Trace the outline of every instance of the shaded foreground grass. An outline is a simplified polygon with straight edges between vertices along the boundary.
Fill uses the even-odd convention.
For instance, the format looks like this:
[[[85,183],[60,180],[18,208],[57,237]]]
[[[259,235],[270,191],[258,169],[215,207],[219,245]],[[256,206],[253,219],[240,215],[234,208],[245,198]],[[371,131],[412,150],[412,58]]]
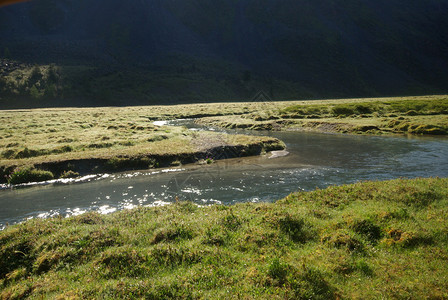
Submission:
[[[104,216],[92,213],[66,219],[31,220],[23,224],[8,227],[0,233],[0,295],[2,299],[53,297],[58,298],[138,298],[159,299],[178,298],[191,299],[266,298],[317,299],[357,298],[361,299],[386,298],[402,299],[417,298],[444,299],[448,297],[448,188],[448,179],[405,179],[382,182],[366,182],[314,191],[295,193],[273,204],[240,204],[233,206],[199,207],[191,203],[180,203],[162,207],[134,209]]]

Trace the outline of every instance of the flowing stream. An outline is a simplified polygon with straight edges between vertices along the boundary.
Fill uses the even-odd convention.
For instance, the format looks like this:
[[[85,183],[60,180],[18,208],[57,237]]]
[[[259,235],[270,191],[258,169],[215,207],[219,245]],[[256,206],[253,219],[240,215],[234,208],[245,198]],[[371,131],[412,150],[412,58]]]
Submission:
[[[289,155],[272,158],[270,154],[257,157],[241,158],[220,161],[207,165],[190,165],[172,169],[143,171],[87,177],[79,182],[60,182],[23,188],[6,189],[0,190],[0,228],[31,218],[41,218],[61,215],[65,217],[92,211],[107,213],[139,206],[153,206],[169,204],[177,200],[189,200],[201,205],[220,204],[232,204],[240,202],[270,202],[283,198],[292,192],[345,184],[368,180],[384,180],[402,177],[410,178],[421,177],[448,177],[448,138],[360,136],[295,132],[242,132],[242,133],[266,135],[277,137],[286,143]],[[194,130],[205,130],[196,126],[191,120],[172,121],[170,125],[182,125]],[[226,131],[231,134],[237,131]]]

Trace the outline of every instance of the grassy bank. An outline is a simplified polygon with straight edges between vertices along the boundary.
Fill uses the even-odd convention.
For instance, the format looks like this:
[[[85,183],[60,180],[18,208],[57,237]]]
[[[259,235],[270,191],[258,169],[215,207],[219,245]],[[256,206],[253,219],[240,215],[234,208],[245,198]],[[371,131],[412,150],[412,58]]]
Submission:
[[[278,140],[273,138],[238,135],[228,135],[210,132],[194,132],[180,126],[159,126],[152,124],[156,120],[161,120],[237,112],[232,106],[211,105],[207,106],[197,105],[191,106],[72,109],[45,109],[14,111],[0,111],[0,129],[0,182],[13,179],[13,183],[17,183],[41,179],[47,179],[80,175],[91,173],[153,168],[194,162],[209,158],[219,159],[260,154],[267,151],[284,149],[284,144]]]
[[[300,102],[289,105],[282,103],[278,105],[266,103],[264,109],[253,112],[228,117],[218,116],[203,118],[198,123],[227,128],[240,128],[256,130],[296,130],[361,134],[406,134],[429,135],[448,135],[448,96],[426,96],[424,97],[390,98],[366,99],[354,99]]]
[[[448,96],[428,96],[421,97],[308,101],[231,103],[197,104],[188,105],[102,108],[43,109],[0,111],[0,183],[8,181],[15,183],[96,173],[168,166],[194,162],[209,158],[217,159],[260,154],[266,151],[283,149],[283,143],[273,138],[246,136],[232,136],[209,132],[193,132],[182,127],[153,125],[153,121],[189,118],[198,118],[197,123],[228,128],[242,128],[256,130],[297,130],[365,134],[399,134],[448,135]]]
[[[0,295],[1,299],[36,298],[133,298],[162,299],[175,298],[198,299],[259,298],[324,299],[350,298],[355,299],[443,299],[448,297],[448,227],[447,223],[448,179],[425,179],[405,180],[401,179],[387,182],[367,182],[304,193],[293,194],[273,204],[240,204],[230,207],[222,206],[200,207],[190,203],[181,203],[164,207],[134,209],[105,216],[92,213],[66,219],[31,220],[23,224],[8,227],[0,233]]]

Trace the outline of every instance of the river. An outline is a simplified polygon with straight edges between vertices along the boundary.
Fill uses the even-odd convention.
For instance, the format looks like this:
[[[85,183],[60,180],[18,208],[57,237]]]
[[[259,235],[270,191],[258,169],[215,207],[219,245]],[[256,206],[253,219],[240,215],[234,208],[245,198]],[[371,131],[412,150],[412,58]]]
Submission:
[[[64,217],[76,215],[89,211],[97,211],[101,213],[109,213],[138,206],[150,206],[165,205],[178,200],[190,200],[200,205],[221,204],[232,204],[242,202],[271,202],[282,198],[293,192],[301,190],[307,191],[332,185],[346,184],[368,180],[384,180],[404,177],[406,178],[448,176],[448,139],[427,137],[365,136],[296,132],[243,132],[243,133],[267,135],[277,137],[286,143],[289,155],[271,159],[269,154],[258,157],[240,158],[220,161],[207,165],[190,165],[172,169],[143,171],[87,177],[76,182],[58,182],[30,187],[0,190],[0,228],[32,218],[42,218],[60,215]],[[194,130],[205,130],[188,121],[174,121],[171,125],[185,125]]]

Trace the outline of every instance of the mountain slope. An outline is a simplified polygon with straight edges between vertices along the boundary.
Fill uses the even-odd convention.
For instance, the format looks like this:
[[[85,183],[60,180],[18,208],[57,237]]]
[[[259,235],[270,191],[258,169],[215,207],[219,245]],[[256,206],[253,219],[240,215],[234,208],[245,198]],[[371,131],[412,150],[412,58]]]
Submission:
[[[448,43],[444,37],[448,36],[448,1],[436,0],[391,1],[379,0],[325,0],[321,1],[301,0],[168,0],[36,0],[0,9],[0,54],[20,62],[59,65],[62,80],[61,87],[65,98],[79,105],[116,104],[141,104],[165,101],[182,102],[229,100],[247,100],[259,90],[264,89],[275,99],[298,98],[371,96],[440,93],[447,91],[448,73]],[[22,92],[3,91],[3,96],[21,98],[26,106],[30,86]],[[63,105],[60,95],[39,100],[52,105]],[[87,78],[97,88],[86,88],[73,78]],[[85,65],[84,71],[67,72],[67,66]]]

